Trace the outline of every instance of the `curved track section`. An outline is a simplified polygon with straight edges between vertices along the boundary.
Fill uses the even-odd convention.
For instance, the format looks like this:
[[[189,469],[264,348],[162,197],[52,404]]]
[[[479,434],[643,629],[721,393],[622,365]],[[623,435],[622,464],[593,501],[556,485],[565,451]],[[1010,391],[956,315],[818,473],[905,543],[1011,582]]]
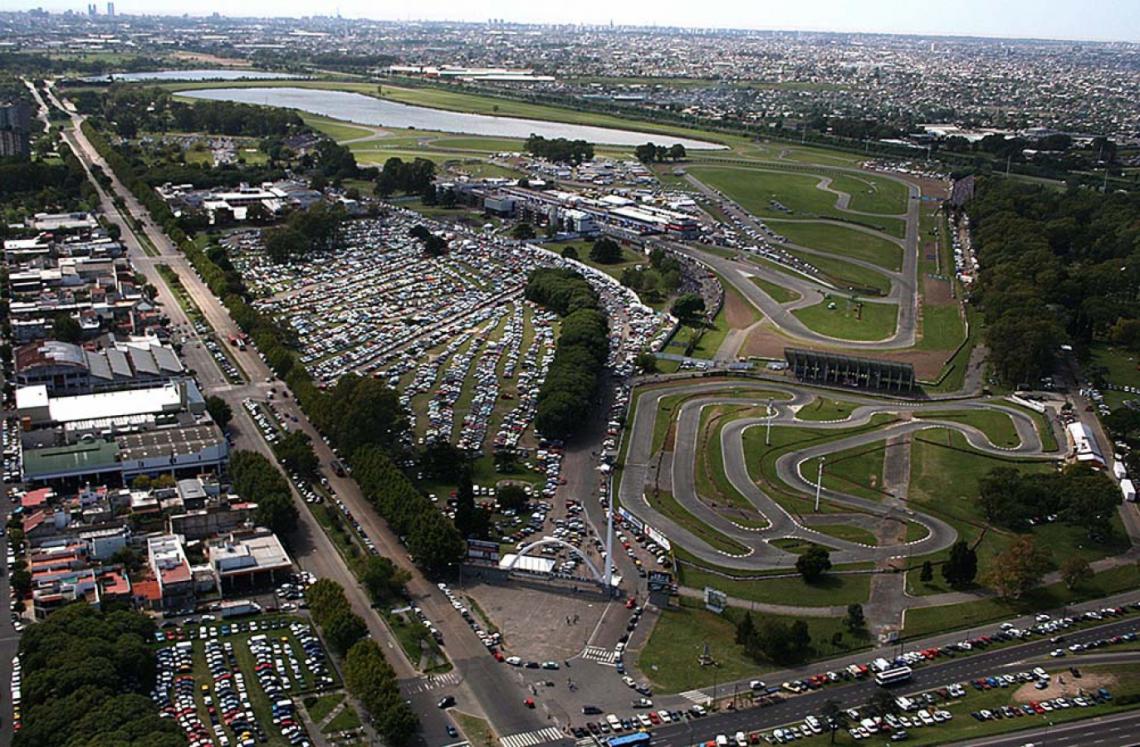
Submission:
[[[891,403],[854,394],[842,398],[855,405],[849,417],[842,420],[817,422],[796,419],[795,412],[818,396],[810,391],[778,383],[709,382],[699,381],[643,391],[638,395],[635,416],[627,435],[628,447],[618,491],[620,504],[702,561],[726,568],[760,571],[793,567],[797,556],[770,544],[771,540],[786,538],[805,540],[830,547],[834,563],[881,562],[895,557],[928,554],[948,547],[958,538],[955,529],[943,520],[911,509],[895,498],[879,502],[824,488],[821,495],[831,506],[839,506],[877,518],[919,523],[928,530],[925,538],[902,545],[873,546],[836,538],[806,526],[751,480],[743,440],[746,430],[767,425],[770,417],[753,417],[730,420],[720,429],[720,444],[726,480],[769,524],[760,530],[735,524],[699,498],[696,486],[696,465],[701,442],[700,415],[705,408],[725,404],[766,406],[769,398],[748,395],[748,389],[783,393],[789,398],[773,401],[772,425],[838,431],[868,425],[876,414],[904,415],[947,406],[943,403]],[[1018,409],[991,402],[967,401],[955,403],[955,409],[1000,411],[1011,418],[1021,441],[1016,448],[995,447],[981,430],[966,424],[932,418],[899,420],[875,429],[781,454],[775,464],[778,480],[808,496],[815,495],[815,477],[804,477],[804,465],[822,456],[933,428],[957,430],[977,452],[1003,456],[1041,457],[1058,456],[1044,451],[1033,418]],[[735,556],[717,549],[650,505],[645,494],[667,468],[674,499],[698,521],[749,550]],[[692,395],[678,407],[672,460],[652,451],[653,431],[663,398],[676,395]]]

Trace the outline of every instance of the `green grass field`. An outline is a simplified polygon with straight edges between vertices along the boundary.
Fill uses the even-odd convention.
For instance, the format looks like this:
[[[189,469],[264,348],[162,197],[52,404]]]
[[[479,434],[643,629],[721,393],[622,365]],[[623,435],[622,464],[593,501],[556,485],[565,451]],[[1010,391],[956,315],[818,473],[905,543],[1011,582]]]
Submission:
[[[811,329],[819,333],[835,338],[848,340],[871,341],[883,340],[893,335],[897,327],[898,305],[888,303],[863,303],[861,315],[856,306],[844,298],[835,297],[834,302],[838,308],[830,309],[828,300],[812,306],[794,310],[792,313]]]
[[[810,527],[819,532],[838,539],[874,546],[878,545],[878,540],[874,533],[860,527],[842,524],[816,524]]]
[[[1088,368],[1094,367],[1103,368],[1106,381],[1115,386],[1127,386],[1140,387],[1140,355],[1123,349],[1101,344],[1090,345],[1090,359]],[[1140,395],[1136,395],[1112,389],[1104,389],[1102,393],[1106,404],[1113,408],[1120,407],[1126,399],[1140,399]]]
[[[327,135],[335,140],[340,141],[364,137],[371,135],[373,131],[366,127],[349,124],[343,121],[309,114],[301,114],[302,120],[312,128]]]
[[[878,174],[870,174],[857,176],[850,174],[835,174],[830,187],[838,191],[845,192],[850,195],[849,209],[864,212],[888,215],[899,215],[905,213],[909,196],[907,187],[900,182]]]
[[[915,412],[914,417],[924,419],[935,419],[959,423],[972,426],[982,431],[994,446],[1006,448],[1018,447],[1021,442],[1011,418],[1006,414],[996,410],[972,410],[938,410]]]
[[[748,553],[748,548],[726,536],[691,513],[668,491],[655,491],[647,485],[646,498],[652,508],[687,530],[713,548],[730,555],[742,556]]]
[[[855,229],[829,223],[784,221],[772,221],[771,228],[786,237],[794,244],[823,251],[839,256],[866,261],[888,270],[899,271],[902,267],[903,251],[900,245],[879,236]]]
[[[681,608],[664,609],[651,635],[638,657],[638,668],[647,676],[658,691],[673,693],[739,679],[776,669],[772,664],[752,661],[734,641],[736,620],[744,611],[730,608],[721,616],[696,607],[696,600],[685,600]],[[813,659],[848,653],[868,646],[866,640],[853,637],[837,618],[805,618],[815,651]],[[706,645],[717,666],[700,666],[698,659],[705,649]],[[759,617],[789,624],[793,619],[764,615]],[[841,633],[839,647],[831,646],[831,640],[836,633]]]
[[[884,497],[883,488],[883,470],[886,451],[886,441],[879,441],[874,443],[835,452],[826,457],[823,482],[824,488],[878,502]],[[815,468],[816,462],[804,466],[805,477],[814,480],[815,473],[808,470],[809,466]]]
[[[827,255],[793,249],[788,249],[789,253],[814,266],[822,273],[824,279],[840,289],[854,289],[860,292],[883,295],[889,294],[891,283],[887,276],[873,270]]]
[[[849,417],[855,406],[850,403],[817,395],[812,401],[798,409],[795,417],[800,420],[819,421],[839,420]]]
[[[757,276],[751,276],[749,280],[778,303],[788,303],[801,299],[802,295],[795,291]]]

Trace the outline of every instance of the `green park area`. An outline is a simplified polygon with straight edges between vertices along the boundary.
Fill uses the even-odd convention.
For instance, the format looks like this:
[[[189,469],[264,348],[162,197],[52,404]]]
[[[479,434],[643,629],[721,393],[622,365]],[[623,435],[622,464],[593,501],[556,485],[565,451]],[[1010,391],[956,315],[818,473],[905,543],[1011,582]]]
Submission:
[[[971,449],[962,434],[946,429],[934,429],[915,434],[911,442],[911,480],[908,501],[914,509],[944,520],[953,526],[961,539],[976,549],[978,561],[978,579],[984,578],[999,553],[1007,549],[1021,534],[988,523],[979,501],[979,481],[992,470],[999,467],[1014,468],[1024,474],[1052,474],[1056,469],[1052,461],[1009,458],[985,454]],[[1091,539],[1085,527],[1058,521],[1035,525],[1026,533],[1033,538],[1036,545],[1048,553],[1051,567],[1058,568],[1069,558],[1076,556],[1091,562],[1101,558],[1118,555],[1128,550],[1129,542],[1120,518],[1114,514],[1109,523],[1111,531],[1102,539]],[[910,594],[919,595],[949,591],[950,587],[938,572],[930,582],[919,582],[917,573],[907,574]],[[926,560],[938,563],[948,555],[945,551],[921,558],[910,558],[911,568]],[[1091,582],[1088,593],[1095,596],[1095,582]],[[1043,603],[1053,600],[1055,595],[1037,600]],[[1074,596],[1083,593],[1081,587],[1070,593]],[[1037,597],[1026,595],[1030,603]],[[986,600],[991,605],[998,602]]]
[[[812,306],[794,310],[793,314],[812,330],[823,335],[841,340],[874,341],[884,340],[891,337],[897,329],[898,305],[891,303],[878,303],[855,301],[839,296],[825,296],[824,300]]]

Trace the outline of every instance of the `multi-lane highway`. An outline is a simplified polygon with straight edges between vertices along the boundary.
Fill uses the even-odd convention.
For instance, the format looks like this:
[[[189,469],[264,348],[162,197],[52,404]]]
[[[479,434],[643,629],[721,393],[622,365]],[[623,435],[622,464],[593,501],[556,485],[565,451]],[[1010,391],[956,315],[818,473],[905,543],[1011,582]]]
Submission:
[[[655,743],[663,747],[695,744],[690,739],[690,727],[693,740],[707,740],[716,735],[767,729],[799,721],[809,714],[818,714],[826,701],[832,700],[845,709],[866,704],[878,687],[868,679],[809,692],[770,706],[723,712],[703,718],[661,727],[654,731]],[[957,682],[965,682],[989,675],[1027,670],[1037,666],[1059,666],[1047,654],[1058,646],[1043,636],[1031,642],[988,649],[982,652],[937,659],[936,663],[916,668],[911,682],[898,690],[899,694],[918,692]],[[764,675],[764,679],[775,684],[860,662],[864,663],[879,655],[893,656],[898,649],[885,649],[839,660],[817,663],[809,667]],[[1140,619],[1135,614],[1095,627],[1065,631],[1065,645],[1108,637],[1140,629]],[[906,645],[906,650],[923,649],[962,640],[965,635],[943,636]],[[729,683],[720,687],[722,696],[734,689],[746,690],[746,683]],[[1080,656],[1060,660],[1060,665],[1081,664]],[[1132,592],[1117,599],[1140,599],[1140,593]],[[1032,618],[1023,618],[1018,624],[1031,625]],[[1074,609],[1095,608],[1098,604],[1088,604]]]

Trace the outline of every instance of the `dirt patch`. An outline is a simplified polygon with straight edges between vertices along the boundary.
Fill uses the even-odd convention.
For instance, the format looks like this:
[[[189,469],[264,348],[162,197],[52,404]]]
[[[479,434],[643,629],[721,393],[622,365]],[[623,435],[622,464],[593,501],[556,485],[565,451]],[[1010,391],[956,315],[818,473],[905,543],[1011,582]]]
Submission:
[[[792,346],[807,349],[850,354],[851,351],[840,348],[830,348],[799,341],[793,342],[766,327],[761,327],[751,331],[740,351],[739,355],[783,359],[785,347]],[[860,351],[857,355],[878,360],[885,360],[911,363],[915,369],[916,377],[923,380],[932,380],[938,377],[948,355],[948,351],[930,351],[909,350],[905,351]]]
[[[930,305],[948,305],[955,302],[951,294],[951,283],[947,280],[937,279],[926,276],[923,281],[924,297],[925,304]]]
[[[204,53],[188,52],[179,51],[172,54],[172,58],[188,61],[204,63],[211,65],[245,68],[249,68],[253,64],[249,60],[234,58],[226,58]]]
[[[1118,682],[1116,676],[1109,674],[1085,673],[1079,678],[1073,677],[1068,671],[1054,673],[1047,688],[1040,690],[1036,689],[1034,683],[1027,683],[1018,688],[1013,695],[1013,700],[1018,703],[1027,703],[1031,701],[1039,701],[1062,697],[1072,697],[1086,693],[1094,692],[1097,688],[1104,687],[1110,689]]]
[[[737,292],[730,289],[726,289],[724,301],[726,320],[730,329],[744,329],[760,319],[760,312]]]

